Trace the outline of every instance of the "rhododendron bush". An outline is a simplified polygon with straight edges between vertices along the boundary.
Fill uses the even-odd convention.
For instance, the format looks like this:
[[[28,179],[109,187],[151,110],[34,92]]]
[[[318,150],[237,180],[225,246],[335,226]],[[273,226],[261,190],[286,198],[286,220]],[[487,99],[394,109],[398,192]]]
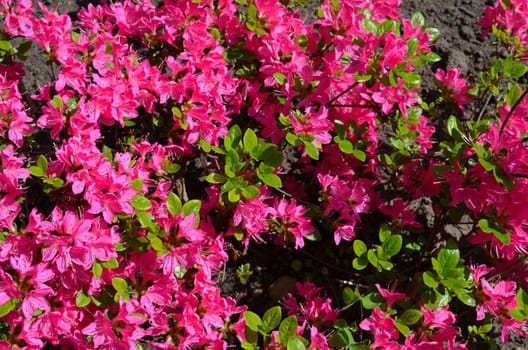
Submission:
[[[0,0],[0,349],[224,349],[229,347],[249,349],[469,349],[484,342],[493,343],[490,333],[496,324],[505,343],[511,334],[528,335],[528,231],[528,121],[528,90],[522,79],[528,70],[528,7],[524,1],[498,1],[482,18],[483,36],[490,34],[508,52],[472,83],[456,68],[438,69],[433,73],[437,91],[424,97],[420,89],[422,74],[441,58],[430,49],[439,34],[418,12],[408,20],[398,13],[399,0],[324,0],[313,23],[301,18],[294,2],[259,0],[130,0],[87,6],[72,18],[29,0]],[[240,255],[265,246],[281,247],[285,255],[314,248],[325,265],[326,286],[317,271],[297,278],[297,287],[262,314],[221,287],[227,265],[236,266]],[[23,85],[27,54],[43,54],[54,78],[30,94]],[[241,281],[252,275],[249,262],[236,270]]]

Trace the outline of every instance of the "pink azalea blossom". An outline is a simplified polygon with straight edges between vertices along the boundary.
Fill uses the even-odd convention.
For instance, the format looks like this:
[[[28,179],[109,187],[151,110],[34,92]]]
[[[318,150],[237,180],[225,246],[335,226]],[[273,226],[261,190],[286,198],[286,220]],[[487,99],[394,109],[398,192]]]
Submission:
[[[470,103],[473,99],[469,93],[473,86],[467,84],[466,80],[461,76],[461,72],[453,67],[446,72],[440,68],[436,70],[435,77],[438,82],[439,82],[447,95],[446,97],[455,100],[458,106],[462,112],[466,111],[464,105]]]

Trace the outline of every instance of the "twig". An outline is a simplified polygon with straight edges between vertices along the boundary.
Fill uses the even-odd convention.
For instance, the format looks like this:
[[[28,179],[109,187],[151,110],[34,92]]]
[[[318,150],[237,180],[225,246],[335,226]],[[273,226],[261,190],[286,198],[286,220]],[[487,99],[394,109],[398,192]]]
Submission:
[[[338,99],[347,93],[351,90],[358,85],[358,82],[356,82],[343,91],[326,103],[325,104],[327,107],[337,100]]]
[[[501,126],[499,133],[499,137],[501,136],[503,132],[505,127],[511,116],[520,103],[526,96],[528,93],[528,89],[527,87],[521,96],[515,103],[509,112]]]
[[[490,102],[493,95],[491,94],[489,94],[487,99],[480,111],[478,117],[477,116],[477,121],[480,121],[486,109],[486,108]]]

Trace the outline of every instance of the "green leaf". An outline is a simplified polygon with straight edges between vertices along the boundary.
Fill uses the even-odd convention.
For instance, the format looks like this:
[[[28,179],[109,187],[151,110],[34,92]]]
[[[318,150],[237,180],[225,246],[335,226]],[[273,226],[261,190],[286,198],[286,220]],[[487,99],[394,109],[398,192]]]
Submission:
[[[204,152],[208,153],[211,152],[212,148],[212,145],[208,143],[208,142],[201,138],[200,138],[199,142],[200,146]]]
[[[251,343],[246,341],[242,341],[241,344],[241,348],[245,350],[255,350],[260,349]]]
[[[102,155],[106,158],[111,162],[113,162],[114,158],[112,151],[109,147],[105,146],[103,146]]]
[[[362,26],[365,31],[368,32],[376,34],[378,31],[378,27],[379,25],[375,22],[365,17],[362,21]]]
[[[135,195],[130,202],[130,205],[135,209],[141,211],[145,211],[153,207],[152,206],[152,205],[149,199],[148,199],[144,196],[140,194]]]
[[[256,345],[259,339],[259,335],[258,332],[253,330],[248,327],[246,327],[244,331],[247,341],[251,343]],[[259,349],[258,347],[255,349]]]
[[[280,306],[274,306],[266,311],[263,316],[262,319],[262,325],[261,329],[266,333],[270,333],[273,330],[280,324],[282,317],[282,311]]]
[[[367,252],[367,248],[366,244],[362,241],[358,239],[355,239],[353,243],[353,248],[354,252],[358,257],[363,255]]]
[[[363,151],[359,149],[354,149],[352,152],[355,158],[362,162],[364,162],[366,159],[366,153]]]
[[[237,203],[240,199],[240,190],[237,188],[228,191],[228,200],[232,203]]]
[[[474,298],[465,290],[461,289],[455,289],[454,292],[456,296],[460,301],[468,306],[473,307],[477,306],[476,305],[476,302]]]
[[[40,168],[46,173],[48,169],[48,163],[47,158],[43,155],[41,153],[37,159],[36,166]]]
[[[525,321],[527,320],[527,316],[526,312],[524,312],[517,308],[518,309],[515,309],[509,310],[510,314],[513,319],[521,321]]]
[[[391,231],[388,225],[387,224],[383,224],[380,226],[379,233],[379,239],[382,243],[392,235]]]
[[[528,70],[528,68],[525,64],[516,62],[513,61],[512,56],[510,56],[505,60],[504,69],[504,73],[505,77],[514,79],[518,79],[525,75]]]
[[[42,168],[41,168],[37,166],[30,166],[29,169],[30,174],[36,177],[45,177],[46,174],[45,173]]]
[[[252,129],[247,129],[244,134],[243,139],[243,144],[244,150],[248,153],[252,154],[251,153],[259,143],[258,139],[255,133]]]
[[[451,268],[457,267],[460,257],[460,253],[455,243],[454,244],[451,240],[447,245],[447,246],[441,249],[439,253],[437,258],[439,263],[444,270]]]
[[[343,301],[346,306],[350,306],[354,304],[358,301],[360,300],[360,296],[359,296],[357,291],[358,290],[354,291],[349,287],[345,287],[343,291]]]
[[[339,149],[344,153],[348,154],[352,154],[354,151],[354,147],[351,141],[344,139],[346,140],[341,140],[338,144]]]
[[[514,186],[513,182],[508,176],[500,165],[496,164],[494,164],[493,170],[493,174],[496,181],[501,184],[505,187],[510,190],[513,190]]]
[[[292,145],[293,146],[298,146],[300,143],[301,142],[298,136],[293,134],[294,133],[288,132],[285,137],[288,143]]]
[[[227,176],[231,178],[234,178],[237,174],[236,175],[237,170],[240,166],[239,167],[240,158],[238,154],[235,150],[231,149],[227,152],[225,160],[224,171]]]
[[[511,241],[510,235],[506,232],[502,232],[498,229],[492,226],[488,220],[489,219],[480,219],[477,224],[478,227],[484,232],[493,234],[498,240],[507,245],[509,245]]]
[[[287,317],[280,323],[279,330],[279,335],[280,343],[284,345],[286,345],[289,340],[292,336],[294,336],[297,331],[298,327],[298,321],[295,315],[291,315]]]
[[[392,257],[399,253],[401,249],[403,240],[401,235],[392,235],[384,241],[382,245],[383,251],[384,254],[389,257]]]
[[[367,258],[370,263],[375,267],[376,267],[379,272],[381,272],[382,269],[379,263],[379,260],[374,250],[368,250],[367,254]]]
[[[408,55],[414,53],[418,47],[418,45],[419,43],[417,38],[412,38],[407,40],[408,52],[407,50]]]
[[[12,298],[5,303],[1,305],[0,306],[0,317],[6,316],[7,315],[16,308],[19,302],[19,299],[13,298]]]
[[[420,319],[423,315],[421,311],[416,309],[408,309],[403,312],[403,313],[398,319],[399,321],[405,325],[410,326],[416,324]]]
[[[141,178],[137,178],[133,180],[132,180],[130,184],[131,184],[131,188],[132,187],[138,191],[142,191],[141,190],[143,186],[143,180]]]
[[[111,259],[105,262],[102,262],[101,265],[106,268],[110,269],[114,269],[120,266],[116,258],[114,257],[111,258]]]
[[[429,33],[430,42],[434,42],[438,40],[440,38],[441,34],[441,32],[436,28],[431,27],[424,30],[428,33]]]
[[[157,235],[151,232],[150,232],[146,235],[149,240],[152,247],[158,254],[158,256],[160,256],[166,253],[167,251],[163,242]]]
[[[365,269],[368,265],[368,261],[366,255],[363,255],[363,256],[356,258],[353,259],[352,266],[354,269],[359,271]]]
[[[52,98],[52,99],[51,103],[53,107],[58,108],[56,109],[61,109],[65,106],[64,105],[63,101],[60,96],[56,95]]]
[[[378,293],[369,293],[361,298],[361,303],[363,307],[364,308],[369,310],[373,309],[382,305],[384,300],[382,298]]]
[[[306,347],[300,337],[291,337],[288,341],[286,350],[306,350]]]
[[[174,216],[181,212],[182,207],[182,203],[180,199],[174,192],[170,192],[167,197],[167,200],[166,205],[168,210],[170,214]]]
[[[436,288],[438,287],[438,283],[437,281],[434,273],[430,271],[425,271],[422,276],[425,285],[431,288]]]
[[[92,272],[94,275],[94,277],[99,278],[101,277],[103,269],[101,265],[97,262],[97,261],[93,263],[92,268]]]
[[[224,139],[224,147],[226,151],[229,151],[237,147],[240,142],[242,135],[240,127],[236,124],[235,123],[229,130],[227,134]]]
[[[52,176],[47,177],[44,179],[44,183],[48,184],[54,188],[57,189],[62,188],[64,185],[64,180],[55,176],[55,174],[50,175]]]
[[[489,323],[482,325],[478,327],[478,333],[481,334],[485,334],[490,332],[493,328],[493,324],[492,323]]]
[[[111,282],[113,287],[119,295],[123,296],[123,298],[127,297],[128,299],[128,284],[126,280],[120,277],[113,277]]]
[[[77,295],[75,299],[76,306],[82,308],[90,304],[91,300],[91,298],[84,293],[82,289],[77,293]]]
[[[6,52],[11,50],[12,49],[12,45],[10,41],[6,40],[0,40],[0,51],[2,51]]]
[[[256,19],[257,15],[257,7],[251,2],[247,9],[248,17],[251,19]]]
[[[282,152],[277,150],[277,146],[269,143],[264,143],[266,144],[259,145],[255,148],[253,152],[256,159],[261,161],[267,166],[272,168],[276,168],[282,164],[283,160],[283,156]]]
[[[315,160],[318,160],[319,158],[319,151],[316,146],[311,143],[312,142],[305,141],[303,140],[304,147],[307,154],[311,158]]]
[[[521,93],[520,88],[518,84],[511,84],[510,82],[508,92],[505,96],[505,100],[506,104],[510,107],[513,107],[515,103],[520,99]]]
[[[246,311],[243,313],[244,319],[248,328],[256,332],[258,332],[262,324],[262,321],[260,317],[255,313],[251,311]]]
[[[525,311],[525,312],[528,311],[528,293],[523,290],[525,289],[519,288],[516,295],[516,299],[518,308]]]
[[[408,89],[413,89],[418,88],[421,84],[421,76],[418,74],[410,72],[400,72],[402,73],[398,73],[398,74],[402,79],[405,85]]]
[[[249,199],[256,198],[260,193],[260,191],[258,187],[251,185],[241,189],[241,192],[243,196],[247,199]]]
[[[358,72],[356,72],[354,76],[355,81],[359,83],[364,82],[365,82],[369,81],[372,77],[371,75],[367,74],[368,75],[363,75]]]
[[[424,55],[424,56],[427,61],[428,62],[430,63],[442,61],[440,60],[442,59],[440,55],[434,52],[429,52]]]
[[[461,130],[460,129],[460,124],[456,116],[452,115],[448,118],[447,125],[447,130],[448,134],[456,140],[459,141],[463,141],[463,134]]]
[[[162,163],[162,169],[168,173],[170,174],[174,174],[178,172],[181,168],[181,167],[179,164],[175,163],[171,163],[168,158],[164,158],[163,162]]]
[[[398,320],[396,320],[396,327],[400,332],[402,334],[406,337],[410,335],[411,331],[410,328]]]
[[[341,328],[334,332],[328,341],[328,345],[335,349],[342,349],[344,348],[348,350],[355,350],[362,349],[355,346],[356,345],[350,328]]]
[[[186,216],[192,213],[196,215],[195,216],[198,220],[201,207],[201,201],[197,199],[193,199],[188,201],[183,205],[182,210],[185,216]]]
[[[395,266],[390,262],[385,260],[379,259],[378,262],[379,266],[384,270],[390,271]]]
[[[215,184],[223,183],[226,181],[226,177],[220,174],[216,173],[210,173],[210,174],[206,176],[205,180],[210,183]]]
[[[257,174],[259,178],[260,179],[267,185],[274,188],[278,188],[282,187],[282,182],[280,177],[274,174],[259,174],[258,168],[257,170]]]
[[[281,85],[284,85],[287,80],[287,77],[283,74],[279,72],[275,72],[273,75],[274,79]]]
[[[423,27],[425,24],[425,19],[422,13],[420,12],[416,12],[412,15],[411,19],[411,23],[413,27]]]

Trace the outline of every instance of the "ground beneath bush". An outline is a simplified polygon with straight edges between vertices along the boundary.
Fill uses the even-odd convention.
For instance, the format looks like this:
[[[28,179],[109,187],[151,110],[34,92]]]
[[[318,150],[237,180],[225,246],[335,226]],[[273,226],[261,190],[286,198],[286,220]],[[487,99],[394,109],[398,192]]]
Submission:
[[[253,247],[249,252],[230,264],[218,282],[223,283],[224,292],[236,298],[242,303],[248,303],[254,311],[262,313],[269,306],[268,302],[278,299],[293,289],[295,280],[308,277],[313,278],[320,285],[325,287],[329,296],[339,300],[341,289],[347,282],[350,272],[350,263],[346,258],[348,253],[345,247],[333,261],[321,258],[321,245],[307,244],[306,249],[301,252],[288,251],[270,245]],[[434,68],[449,68],[456,67],[462,70],[469,81],[477,81],[479,72],[490,65],[497,52],[490,39],[480,40],[481,31],[477,21],[483,14],[485,5],[493,5],[493,0],[418,0],[414,1],[402,0],[402,14],[408,18],[416,11],[422,12],[428,24],[440,30],[443,36],[435,43],[434,50],[441,55],[442,61],[437,63]],[[27,66],[27,74],[25,80],[26,91],[34,94],[40,87],[53,78],[53,70],[45,62],[42,55],[35,54],[30,56]],[[90,1],[61,0],[59,1],[42,1],[47,6],[56,7],[61,11],[68,10],[71,16],[75,17],[79,8],[88,4]],[[500,349],[514,350],[528,349],[528,339],[516,337],[510,344],[499,346]],[[237,277],[237,268],[245,263],[249,263],[253,273],[243,285]],[[426,92],[435,89],[431,79],[427,79],[423,87]],[[303,15],[311,16],[315,13],[312,6],[302,11]]]

